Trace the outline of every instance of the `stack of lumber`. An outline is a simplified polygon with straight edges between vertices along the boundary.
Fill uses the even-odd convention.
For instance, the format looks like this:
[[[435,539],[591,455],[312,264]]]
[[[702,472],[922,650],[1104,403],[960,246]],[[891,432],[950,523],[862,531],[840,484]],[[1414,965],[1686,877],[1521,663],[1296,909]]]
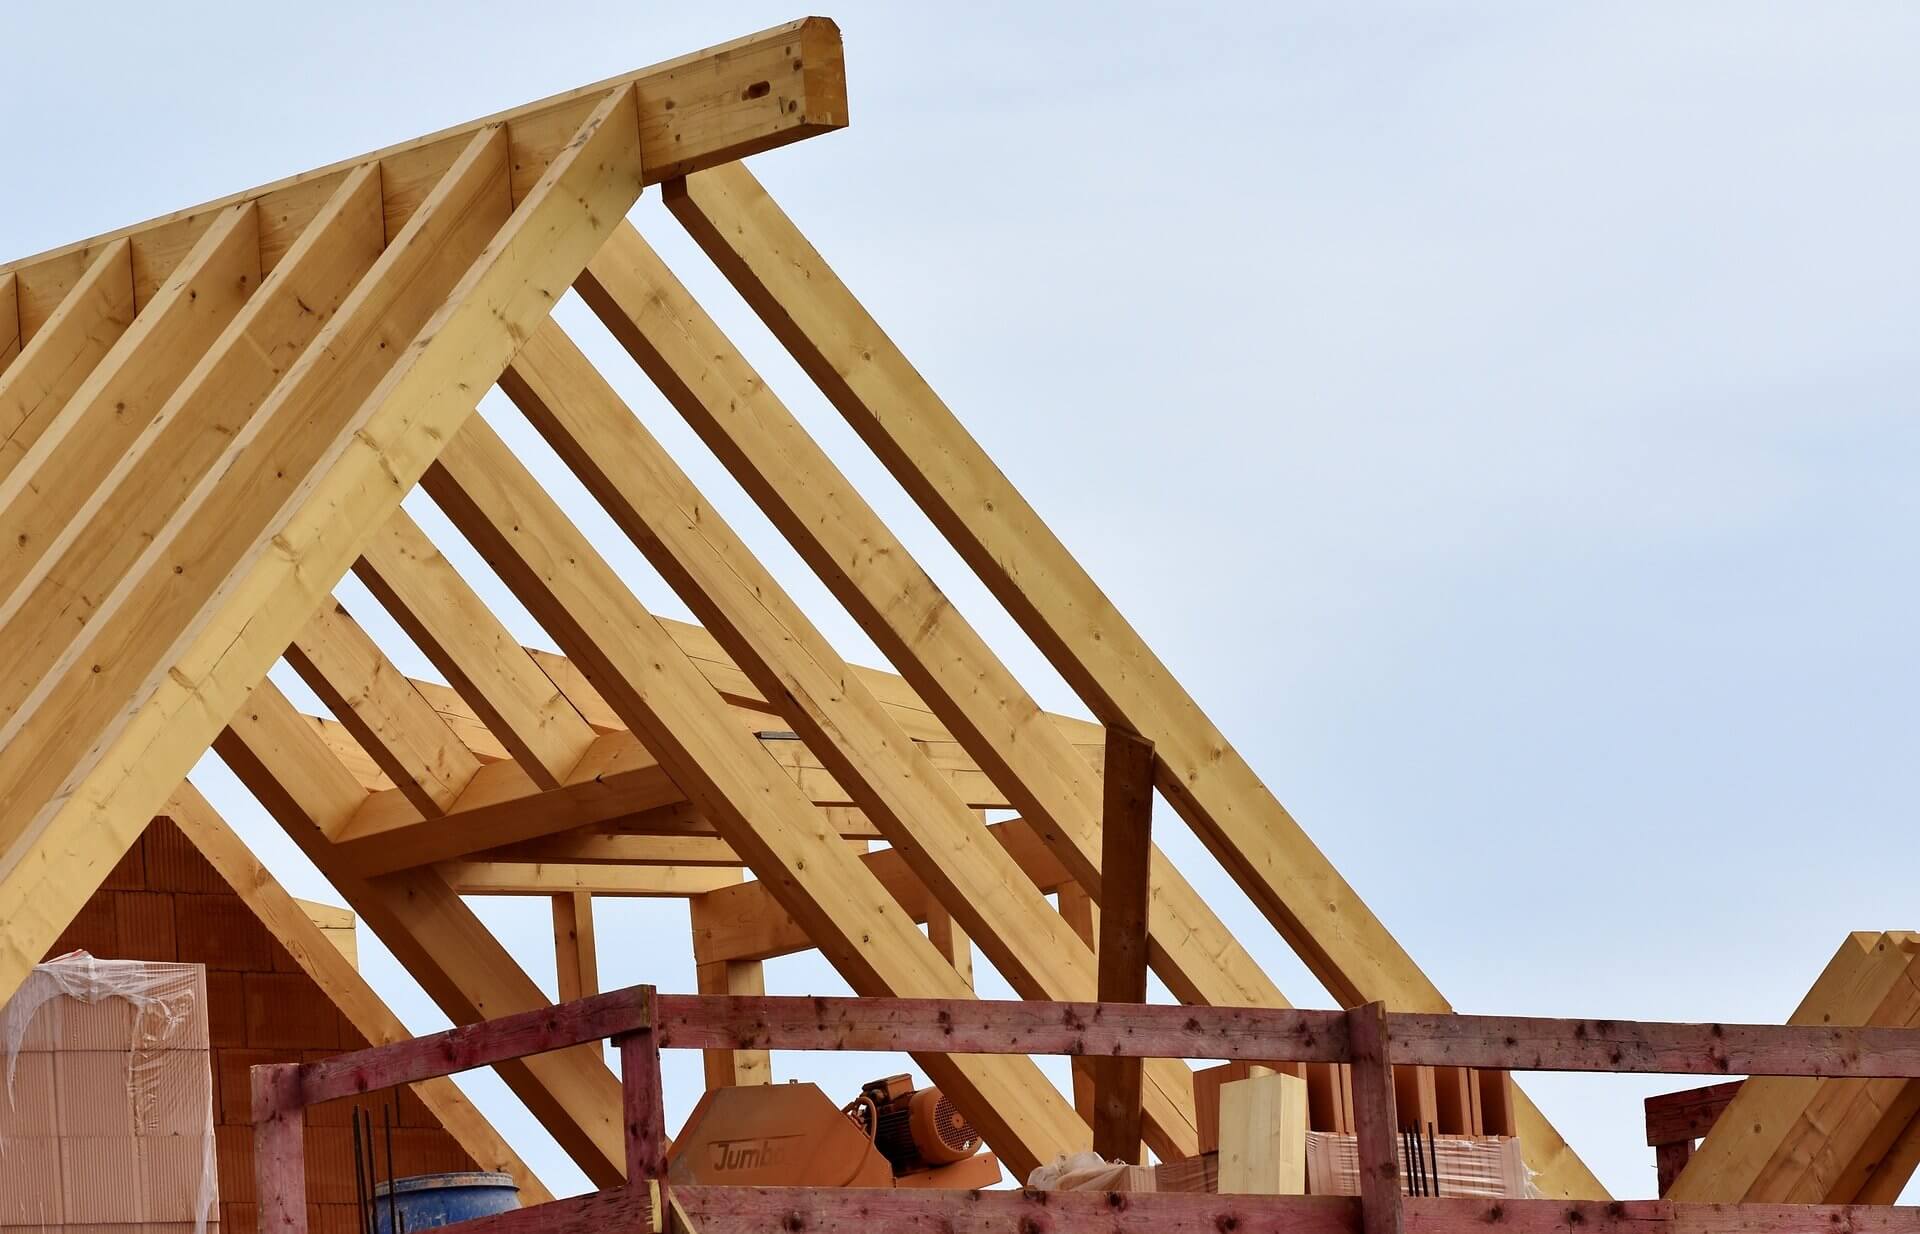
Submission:
[[[1920,1161],[1920,1081],[1896,1079],[1821,1079],[1806,1077],[1756,1077],[1743,1082],[1665,1191],[1669,1199],[1708,1202],[1840,1203],[1893,1203]],[[1920,1027],[1920,933],[1850,934],[1790,1019],[1789,1023]]]
[[[1507,1072],[1458,1067],[1396,1066],[1394,1070],[1398,1119],[1401,1129],[1455,1136],[1512,1135],[1516,1133],[1512,1083]],[[1202,1153],[1218,1148],[1220,1086],[1246,1078],[1262,1068],[1305,1080],[1308,1105],[1308,1131],[1350,1134],[1355,1131],[1351,1068],[1346,1064],[1318,1063],[1252,1063],[1236,1061],[1194,1072],[1196,1124]]]

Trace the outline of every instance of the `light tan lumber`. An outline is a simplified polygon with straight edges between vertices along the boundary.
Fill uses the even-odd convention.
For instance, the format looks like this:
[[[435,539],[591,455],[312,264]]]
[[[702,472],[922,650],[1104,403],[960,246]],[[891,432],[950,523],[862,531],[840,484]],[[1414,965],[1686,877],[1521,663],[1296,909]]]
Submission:
[[[1848,1201],[1865,1183],[1875,1162],[1914,1115],[1916,1104],[1908,1080],[1822,1080],[1804,1112],[1794,1122],[1742,1198],[1748,1202],[1820,1203],[1844,1191]],[[1920,1021],[1920,955],[1889,936],[1888,941],[1909,960],[1901,973],[1862,1023],[1878,1027],[1911,1027]]]
[[[502,388],[767,698],[780,700],[780,713],[964,928],[1022,997],[1086,1002],[1097,995],[1093,957],[1003,850],[988,841],[979,815],[860,682],[818,629],[719,515],[555,322],[549,320],[533,335],[501,379]],[[1193,1154],[1190,1072],[1182,1062],[1156,1059],[1145,1097],[1155,1149],[1168,1158]],[[682,336],[681,346],[660,345],[677,359],[671,370],[649,371],[671,401],[699,400],[703,357],[693,339]],[[798,742],[762,744],[777,755]]]
[[[974,988],[971,942],[965,930],[955,922],[951,913],[930,894],[925,923],[927,936],[939,952],[946,958],[970,989]]]
[[[558,790],[542,791],[517,761],[483,764],[440,818],[424,818],[404,793],[394,790],[373,794],[332,836],[340,861],[365,874],[397,870],[608,821],[633,812],[684,800],[685,795],[658,760],[629,732],[622,730],[598,737]]]
[[[1920,1113],[1916,1115],[1895,1139],[1857,1193],[1854,1202],[1865,1204],[1892,1204],[1897,1202],[1920,1164]]]
[[[339,604],[323,604],[295,636],[285,655],[289,663],[356,738],[410,802],[426,816],[440,816],[452,807],[481,766],[478,760],[413,685]]]
[[[557,1001],[570,1001],[600,992],[597,958],[597,946],[591,892],[569,891],[553,894],[551,901],[556,960]]]
[[[131,324],[135,315],[129,249],[125,241],[106,240],[72,256],[73,276],[38,329],[23,310],[17,318],[22,350],[0,377],[0,435],[10,438],[27,426],[47,423],[69,399]],[[24,300],[25,289],[17,283],[16,292]]]
[[[716,836],[669,835],[665,836],[620,834],[585,829],[480,851],[471,854],[471,860],[536,864],[739,867],[743,862],[730,846]]]
[[[1088,888],[1098,888],[1101,794],[1099,777],[916,561],[635,230],[622,226],[590,265],[577,287],[598,316],[655,379],[686,363],[684,338],[702,362],[704,400],[683,399],[675,404],[833,592],[994,784],[1047,837]],[[1283,1007],[1287,1001],[1168,860],[1155,855],[1150,930],[1155,969],[1184,1001]]]
[[[346,726],[332,719],[308,715],[308,720],[328,748],[350,773],[358,784],[369,793],[387,790],[393,788],[392,782]]]
[[[455,892],[464,895],[550,895],[565,892],[583,892],[598,896],[634,898],[685,898],[740,882],[739,868],[542,864],[476,861],[441,862],[436,868]]]
[[[0,596],[10,596],[111,477],[113,471],[260,284],[256,221],[251,204],[223,212],[162,288],[68,400],[50,416],[35,415],[16,427],[0,446]]]
[[[449,1018],[457,1024],[545,1007],[550,1001],[465,903],[432,870],[417,870],[363,880],[334,864],[320,824],[327,818],[351,813],[360,791],[343,769],[327,758],[312,731],[270,681],[262,681],[215,744],[218,754]],[[622,1177],[625,1161],[619,1082],[596,1049],[584,1048],[534,1056],[495,1069],[596,1186],[612,1185]]]
[[[837,836],[824,834],[813,808],[605,562],[482,419],[474,418],[445,448],[424,482],[433,498],[642,740],[656,753],[685,792],[788,910],[807,925],[816,943],[856,990],[905,996],[967,997],[958,976]],[[921,1063],[1006,1159],[1036,1165],[1085,1142],[1085,1129],[1028,1059],[926,1056]]]
[[[364,543],[356,574],[541,788],[558,788],[592,743],[594,732],[500,621],[404,510],[398,511]]]
[[[309,978],[315,982],[368,1044],[379,1045],[410,1039],[413,1035],[358,972],[350,949],[354,918],[350,910],[291,898],[192,784],[182,782],[164,811],[234,890]],[[450,1079],[442,1078],[413,1085],[413,1091],[481,1168],[509,1173],[514,1177],[524,1203],[536,1203],[552,1198],[547,1189]]]
[[[316,492],[308,476],[363,413],[386,376],[507,218],[505,141],[497,129],[477,139],[405,230],[387,249],[200,479],[171,509],[139,555],[104,592],[79,632],[58,624],[38,640],[15,643],[11,671],[0,679],[0,843],[19,833],[22,814],[37,810],[74,773],[72,760],[57,756],[64,748],[104,748],[129,712],[127,702],[153,686],[158,659],[195,632],[212,632],[208,600],[237,569],[264,575],[296,563],[271,538],[275,518],[287,518],[287,502]],[[352,521],[307,505],[310,536],[353,534]],[[287,632],[289,639],[331,586],[286,589],[283,600],[315,601]],[[379,466],[375,437],[352,452],[358,464]],[[96,521],[83,533],[91,540],[118,533]]]
[[[744,167],[733,165],[676,182],[666,196],[677,217],[1102,721],[1153,741],[1161,769],[1159,787],[1331,992],[1346,1005],[1379,998],[1402,1010],[1448,1010],[1443,997],[1247,765],[839,279]],[[1516,1092],[1527,1160],[1548,1196],[1605,1197],[1605,1189],[1541,1115]],[[1268,1006],[1278,993],[1249,961],[1232,967],[1231,982],[1245,987],[1242,1003]],[[1223,1003],[1192,985],[1209,967],[1197,956],[1191,971],[1160,972],[1182,999]],[[1210,912],[1195,917],[1217,956],[1240,951]],[[1062,810],[1044,814],[1037,803],[1020,802],[1023,815],[1062,827]],[[800,548],[830,584],[843,566]],[[807,534],[800,521],[768,510],[790,539]],[[894,642],[869,629],[891,661],[908,671]],[[1164,898],[1176,875],[1160,861],[1153,877]],[[615,260],[605,251],[591,269],[587,284]],[[932,591],[920,603],[937,612],[948,606]],[[995,767],[983,745],[972,752],[990,772]],[[958,738],[968,739],[955,715],[943,715]],[[909,677],[923,698],[935,702],[929,686]],[[703,431],[710,442],[727,434],[711,425]],[[1097,887],[1097,871],[1085,870],[1082,881]],[[625,229],[611,242],[630,251]]]
[[[5,371],[19,355],[22,344],[19,327],[18,306],[15,275],[0,275],[0,376],[4,376]]]
[[[772,1083],[770,1051],[762,1049],[723,1050],[703,1050],[705,1085],[707,1089]],[[699,994],[711,996],[762,996],[766,993],[763,966],[759,961],[718,961],[696,964],[696,979]]]
[[[47,906],[34,928],[12,930],[0,950],[0,987],[10,988],[58,931],[40,932],[71,914],[130,843],[136,827],[157,808],[357,556],[360,540],[391,515],[440,447],[472,413],[474,393],[496,379],[515,349],[638,196],[640,175],[634,99],[630,90],[607,98],[454,286],[375,388],[342,423],[319,426],[316,456],[299,469],[290,503],[272,477],[239,467],[222,472],[217,492],[240,490],[248,516],[238,520],[239,555],[206,563],[214,576],[186,579],[185,562],[155,561],[160,591],[184,599],[165,580],[187,589],[186,621],[152,621],[140,603],[121,606],[114,616],[139,622],[138,636],[124,656],[111,656],[114,672],[75,671],[108,699],[106,723],[67,724],[57,711],[36,718],[52,727],[19,742],[55,766],[54,784],[73,787],[59,797],[15,796],[0,819],[7,855],[0,893]],[[43,854],[82,834],[91,837],[89,873],[51,888],[39,880],[52,871]],[[217,511],[200,507],[190,524],[205,527]],[[88,648],[95,665],[110,644]],[[265,407],[248,428],[268,420]]]
[[[1754,1077],[1747,1082],[1702,1141],[1663,1199],[1694,1202],[1738,1202],[1745,1196],[1775,1152],[1818,1095],[1821,1081],[1813,1077]],[[1848,936],[1787,1023],[1862,1025],[1902,979],[1910,958],[1904,949],[1883,935],[1855,935]]]
[[[814,948],[815,944],[805,928],[774,900],[764,883],[751,882],[694,897],[690,902],[696,957],[706,960],[764,960]],[[897,850],[887,849],[859,855],[859,859],[886,890],[894,902],[916,922],[927,922],[940,908]],[[1047,892],[1069,881],[1063,869],[1021,820],[1012,820],[989,827],[992,837],[1014,854],[1029,878]]]
[[[413,686],[481,764],[515,759],[513,752],[500,740],[480,717],[477,711],[453,688],[439,683],[418,678],[409,678]]]
[[[83,502],[52,542],[35,541],[0,560],[11,584],[0,589],[0,641],[16,649],[14,663],[47,665],[137,562],[148,544],[163,533],[168,521],[380,255],[385,238],[381,227],[377,169],[363,168],[349,175],[288,253],[117,462],[104,482],[83,488]]]
[[[1223,1194],[1300,1195],[1306,1192],[1307,1093],[1305,1080],[1285,1073],[1257,1074],[1220,1086],[1219,1191]]]
[[[120,237],[131,239],[131,264],[139,270],[140,302],[162,281],[219,209],[256,200],[262,221],[261,267],[270,271],[343,177],[362,164],[380,164],[386,233],[395,236],[477,131],[498,126],[506,131],[511,145],[513,201],[522,201],[593,109],[611,90],[631,84],[638,95],[641,153],[648,183],[843,127],[847,121],[845,73],[838,28],[825,18],[809,17],[408,141],[43,254],[0,265],[0,273],[18,273],[20,313],[29,338],[79,275],[89,254]]]

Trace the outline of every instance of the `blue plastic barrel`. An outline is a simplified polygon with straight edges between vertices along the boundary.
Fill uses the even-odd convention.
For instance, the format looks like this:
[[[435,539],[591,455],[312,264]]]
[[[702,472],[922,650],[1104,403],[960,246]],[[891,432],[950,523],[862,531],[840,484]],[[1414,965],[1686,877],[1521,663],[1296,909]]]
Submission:
[[[375,1203],[378,1234],[393,1234],[390,1212],[396,1213],[402,1234],[448,1225],[459,1221],[518,1209],[517,1189],[510,1174],[478,1171],[413,1176],[375,1185]],[[392,1192],[391,1209],[388,1196],[389,1186]]]

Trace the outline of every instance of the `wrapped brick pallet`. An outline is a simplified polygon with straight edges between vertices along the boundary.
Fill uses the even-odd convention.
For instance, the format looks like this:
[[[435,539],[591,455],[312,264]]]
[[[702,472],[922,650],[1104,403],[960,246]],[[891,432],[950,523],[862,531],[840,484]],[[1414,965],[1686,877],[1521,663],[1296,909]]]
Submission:
[[[99,1227],[137,1228],[157,1234],[207,1234],[217,1197],[205,974],[201,965],[98,960],[77,951],[37,966],[0,1013],[0,1046],[4,1047],[5,1091],[0,1093],[0,1233],[87,1228],[87,1234],[114,1234]]]

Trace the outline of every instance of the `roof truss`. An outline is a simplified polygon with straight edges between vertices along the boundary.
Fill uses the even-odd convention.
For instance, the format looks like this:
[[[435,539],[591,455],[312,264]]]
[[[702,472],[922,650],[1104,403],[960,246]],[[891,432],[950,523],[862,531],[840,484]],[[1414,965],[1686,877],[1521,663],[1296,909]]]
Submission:
[[[1287,998],[1146,833],[1151,780],[1340,1000],[1444,1011],[1440,995],[737,159],[846,124],[844,68],[833,23],[809,19],[0,268],[0,637],[10,649],[0,704],[0,990],[17,982],[153,815],[169,808],[194,762],[211,746],[456,1022],[535,1009],[549,1000],[461,898],[481,893],[550,896],[563,993],[595,988],[591,896],[687,897],[702,991],[759,993],[764,958],[817,947],[860,994],[969,999],[974,947],[1026,998],[1082,1002],[1136,985],[1139,952],[1187,1003],[1283,1008]],[[648,183],[1072,684],[1100,724],[1046,714],[625,217]],[[850,667],[548,313],[571,285],[900,672]],[[1089,1123],[1022,1055],[919,1057],[1016,1172],[1090,1143]],[[474,407],[496,382],[702,624],[657,619]],[[574,1050],[504,1065],[507,1082],[597,1184],[623,1171],[619,1086],[595,1052]],[[1148,1062],[1107,1134],[1174,1157],[1196,1150],[1194,1082],[1184,1063]],[[527,650],[400,504],[418,485],[566,654]],[[448,683],[412,681],[331,593],[350,569]],[[1597,1197],[1599,1184],[1530,1105],[1522,1108],[1525,1149],[1551,1194]],[[1095,927],[1107,818],[1125,822],[1116,909],[1104,935]],[[710,1082],[768,1079],[765,1052],[712,1050]],[[333,715],[302,716],[266,674],[284,657]],[[1139,753],[1111,794],[1102,785],[1111,743]]]

